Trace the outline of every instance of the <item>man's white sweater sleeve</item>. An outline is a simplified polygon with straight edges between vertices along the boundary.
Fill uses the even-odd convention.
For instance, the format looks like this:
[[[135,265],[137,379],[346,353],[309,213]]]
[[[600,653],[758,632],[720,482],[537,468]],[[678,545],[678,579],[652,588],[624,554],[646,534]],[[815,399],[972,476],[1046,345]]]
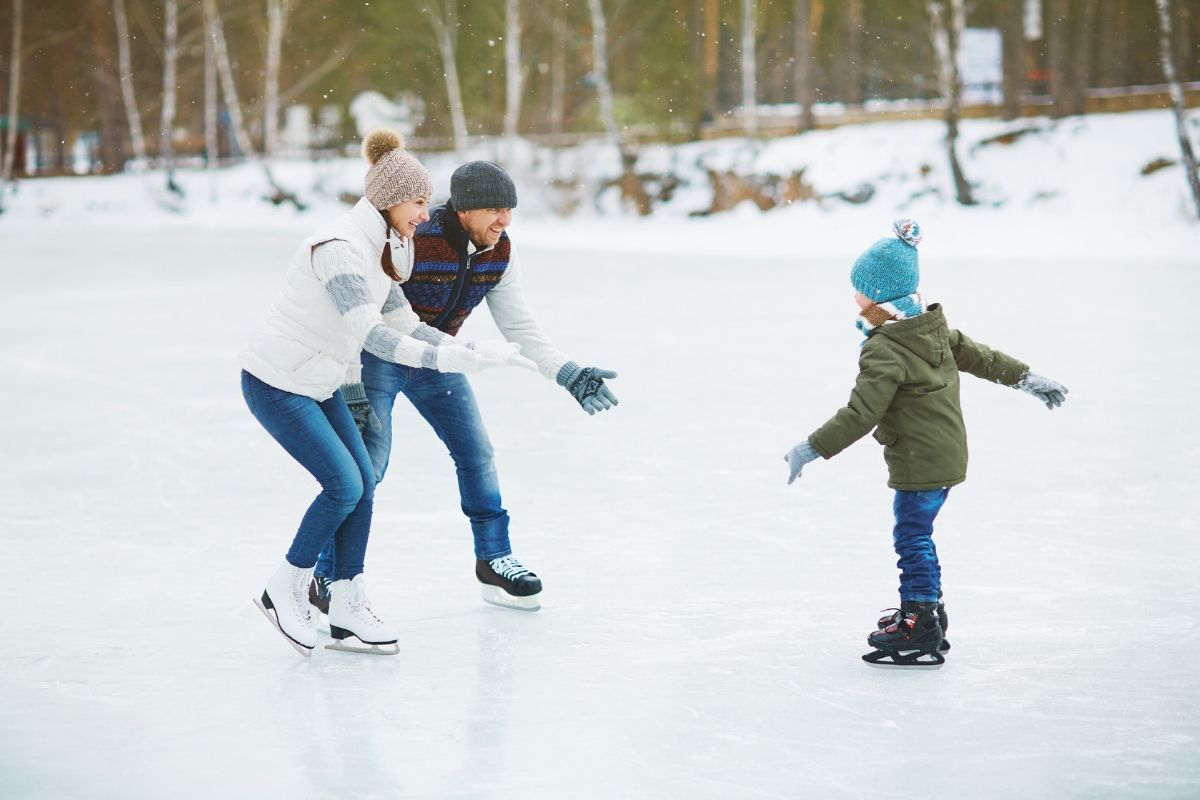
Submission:
[[[502,278],[486,295],[489,309],[498,328],[506,339],[521,345],[521,354],[535,362],[543,375],[552,380],[569,359],[555,347],[537,321],[528,305],[521,284],[515,248],[510,253],[509,263]]]

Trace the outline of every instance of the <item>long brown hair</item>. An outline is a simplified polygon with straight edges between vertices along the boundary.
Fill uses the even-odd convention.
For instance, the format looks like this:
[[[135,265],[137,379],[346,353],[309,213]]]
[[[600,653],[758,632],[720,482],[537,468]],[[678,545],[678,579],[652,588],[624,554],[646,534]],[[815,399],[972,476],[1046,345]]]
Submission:
[[[391,254],[391,248],[388,240],[389,236],[385,241],[381,257],[381,266],[383,271],[389,278],[398,283],[402,281],[401,277],[396,271]],[[380,209],[380,213],[390,234],[392,227],[386,211]]]

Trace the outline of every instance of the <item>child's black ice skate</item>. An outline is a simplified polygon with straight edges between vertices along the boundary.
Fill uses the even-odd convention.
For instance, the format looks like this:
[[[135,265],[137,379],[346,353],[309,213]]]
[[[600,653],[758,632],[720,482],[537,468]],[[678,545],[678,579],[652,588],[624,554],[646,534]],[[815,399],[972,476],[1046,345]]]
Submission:
[[[946,636],[948,629],[948,616],[943,598],[943,593],[939,588],[937,607],[937,615],[943,638],[938,650],[943,654],[949,651],[951,646]],[[884,610],[891,612],[880,617],[877,623],[878,630],[883,630],[892,624],[898,623],[901,618],[901,610],[893,608]]]
[[[902,603],[899,620],[871,633],[868,637],[868,644],[875,650],[861,657],[870,666],[914,668],[939,668],[946,660],[938,648],[943,640],[935,603],[921,604],[906,601]]]
[[[476,577],[482,585],[482,598],[493,605],[527,611],[536,611],[540,609],[540,602],[537,596],[542,591],[542,584],[538,576],[526,568],[512,554],[498,558],[489,560],[478,559],[476,563]]]

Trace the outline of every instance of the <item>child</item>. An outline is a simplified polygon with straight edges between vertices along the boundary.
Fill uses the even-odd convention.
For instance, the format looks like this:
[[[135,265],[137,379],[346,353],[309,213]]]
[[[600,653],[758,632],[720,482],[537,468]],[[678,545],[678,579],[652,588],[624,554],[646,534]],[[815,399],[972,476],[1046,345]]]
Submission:
[[[851,270],[851,282],[860,311],[856,326],[865,334],[859,361],[860,371],[848,404],[785,456],[790,468],[789,484],[800,476],[803,466],[819,456],[829,459],[874,429],[873,437],[882,444],[889,471],[889,487],[895,489],[893,544],[899,557],[901,606],[893,616],[883,618],[867,639],[874,651],[862,657],[866,662],[883,666],[941,666],[946,621],[932,524],[951,487],[965,481],[967,461],[966,433],[959,401],[959,370],[1021,390],[1043,401],[1051,409],[1062,404],[1068,391],[1062,385],[1033,373],[1019,360],[975,342],[957,330],[949,329],[940,304],[926,305],[918,291],[919,274],[917,249],[922,233],[915,220],[901,219],[892,224],[896,237],[881,238],[857,259]]]

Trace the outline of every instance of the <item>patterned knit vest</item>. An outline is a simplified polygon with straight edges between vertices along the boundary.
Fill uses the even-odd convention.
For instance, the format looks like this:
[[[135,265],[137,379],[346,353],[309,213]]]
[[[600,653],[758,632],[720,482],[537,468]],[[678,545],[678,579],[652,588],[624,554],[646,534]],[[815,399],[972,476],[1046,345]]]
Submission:
[[[452,206],[447,204],[432,211],[429,220],[418,227],[414,236],[414,264],[411,277],[400,286],[413,309],[424,323],[455,336],[471,312],[501,279],[509,263],[511,246],[507,233],[503,233],[495,246],[484,252],[476,252],[468,260],[467,251],[468,238]]]

